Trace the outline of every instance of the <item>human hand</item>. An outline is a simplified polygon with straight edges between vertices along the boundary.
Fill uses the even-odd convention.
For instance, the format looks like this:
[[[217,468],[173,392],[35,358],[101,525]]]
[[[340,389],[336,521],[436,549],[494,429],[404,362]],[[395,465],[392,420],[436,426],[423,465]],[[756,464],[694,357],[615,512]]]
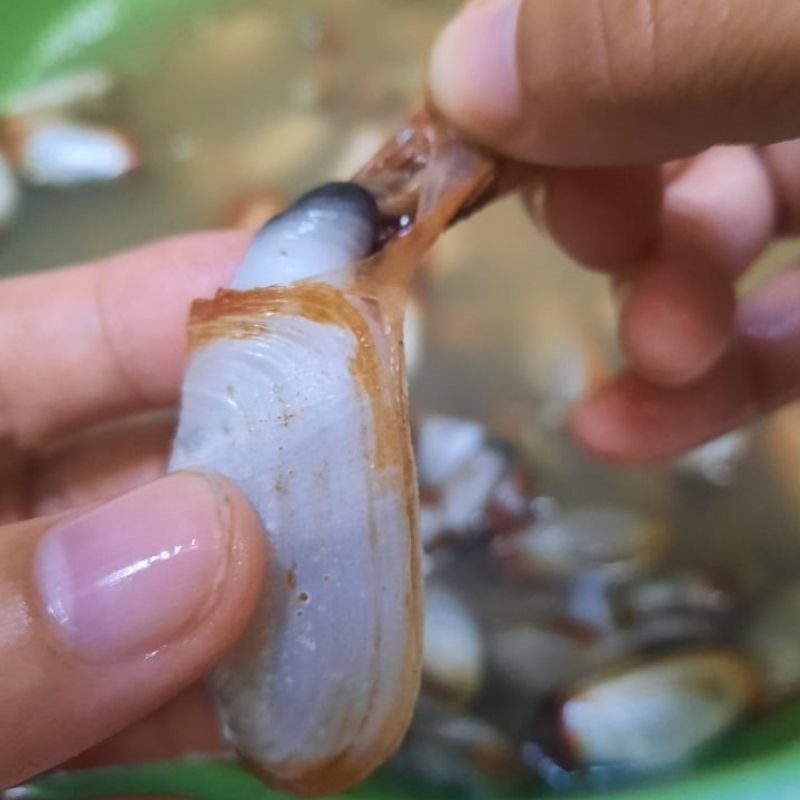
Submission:
[[[542,193],[526,200],[566,252],[582,264],[610,274],[619,300],[619,338],[629,366],[578,404],[572,414],[572,431],[591,451],[617,462],[644,462],[674,455],[800,395],[800,269],[790,268],[737,305],[734,284],[774,238],[800,232],[800,141],[784,141],[800,135],[800,6],[793,0],[708,0],[699,4],[677,0],[474,0],[443,32],[432,55],[430,82],[435,103],[473,137],[513,159],[544,165]]]
[[[256,602],[264,569],[264,540],[258,520],[243,496],[221,478],[186,472],[162,478],[174,422],[170,415],[141,414],[175,406],[185,359],[185,324],[191,298],[209,294],[229,278],[248,241],[246,234],[191,235],[84,266],[0,282],[0,708],[0,789],[85,752],[79,763],[144,759],[219,748],[219,734],[205,694],[196,682],[241,633]]]

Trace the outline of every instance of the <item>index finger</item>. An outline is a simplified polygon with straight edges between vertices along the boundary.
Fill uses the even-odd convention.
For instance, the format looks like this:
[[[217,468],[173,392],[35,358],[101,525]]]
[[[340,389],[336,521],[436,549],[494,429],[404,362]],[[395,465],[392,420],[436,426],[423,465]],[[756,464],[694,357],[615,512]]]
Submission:
[[[197,233],[163,241],[83,266],[6,280],[0,286],[0,440],[19,448],[29,448],[69,430],[131,412],[163,407],[175,402],[186,355],[186,324],[189,305],[194,297],[210,296],[216,288],[227,283],[249,240],[249,234],[237,232]]]

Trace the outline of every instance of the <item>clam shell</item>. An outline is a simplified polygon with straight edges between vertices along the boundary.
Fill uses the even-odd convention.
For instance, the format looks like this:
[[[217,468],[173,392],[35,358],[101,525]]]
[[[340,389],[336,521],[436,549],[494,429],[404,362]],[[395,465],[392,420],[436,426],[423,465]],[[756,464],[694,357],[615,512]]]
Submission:
[[[758,677],[753,665],[737,653],[707,649],[671,655],[657,660],[627,666],[604,676],[598,676],[571,691],[560,707],[559,719],[562,736],[570,756],[577,765],[613,765],[632,770],[660,768],[683,761],[727,729],[755,704],[759,694]]]
[[[479,690],[482,681],[484,668],[484,645],[481,631],[465,604],[451,591],[440,586],[428,586],[426,590],[423,650],[423,688],[442,698],[458,703],[462,702]]]

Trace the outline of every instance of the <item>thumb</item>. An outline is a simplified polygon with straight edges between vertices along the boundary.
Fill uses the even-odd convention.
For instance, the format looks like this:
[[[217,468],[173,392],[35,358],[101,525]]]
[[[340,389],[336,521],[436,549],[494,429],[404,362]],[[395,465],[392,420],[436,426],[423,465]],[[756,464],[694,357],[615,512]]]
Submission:
[[[242,631],[257,599],[264,569],[263,538],[258,520],[247,502],[227,482],[198,473],[176,473],[100,506],[58,518],[41,518],[0,527],[0,732],[0,787],[13,785],[80,752],[146,714],[203,674]]]
[[[794,0],[704,0],[700,2],[672,0],[472,0],[443,32],[433,50],[430,74],[431,93],[438,106],[475,138],[514,158],[559,166],[606,165],[658,162],[695,153],[713,144],[737,142],[761,144],[800,136],[800,5]]]

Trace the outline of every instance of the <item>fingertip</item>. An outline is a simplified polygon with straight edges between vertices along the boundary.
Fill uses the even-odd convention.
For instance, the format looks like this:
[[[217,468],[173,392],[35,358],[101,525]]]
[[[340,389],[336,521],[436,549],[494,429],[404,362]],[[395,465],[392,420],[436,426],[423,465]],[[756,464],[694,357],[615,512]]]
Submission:
[[[614,378],[580,400],[571,411],[568,422],[568,428],[573,438],[591,455],[605,462],[623,465],[636,462],[641,450],[641,441],[632,434],[628,421],[629,407],[624,390],[618,386],[618,378]]]
[[[753,415],[756,409],[752,383],[752,364],[746,347],[735,345],[703,378],[681,387],[664,387],[647,380],[629,370],[616,375],[580,401],[573,409],[569,424],[572,435],[586,450],[605,461],[626,465],[658,463],[688,450],[740,425]]]
[[[635,371],[658,384],[670,386],[685,384],[697,378],[709,370],[726,350],[733,334],[735,319],[736,299],[732,282],[722,271],[695,259],[684,259],[677,255],[656,257],[635,274],[625,293],[620,315],[619,336],[621,348]]]
[[[692,247],[733,277],[739,276],[762,253],[772,239],[777,227],[777,204],[767,167],[753,148],[744,146],[717,146],[684,163],[682,170],[672,174],[664,194],[664,237],[692,242]]]
[[[502,131],[516,113],[520,99],[516,63],[516,28],[521,0],[475,0],[466,5],[444,28],[432,50],[429,68],[429,89],[434,102],[448,117],[478,139],[502,149]]]
[[[543,188],[538,199],[527,197],[529,210],[533,216],[540,216],[555,241],[575,260],[586,267],[608,271],[618,271],[644,259],[654,246],[658,232],[661,203],[661,174],[656,167],[631,167],[554,170],[545,172]]]

